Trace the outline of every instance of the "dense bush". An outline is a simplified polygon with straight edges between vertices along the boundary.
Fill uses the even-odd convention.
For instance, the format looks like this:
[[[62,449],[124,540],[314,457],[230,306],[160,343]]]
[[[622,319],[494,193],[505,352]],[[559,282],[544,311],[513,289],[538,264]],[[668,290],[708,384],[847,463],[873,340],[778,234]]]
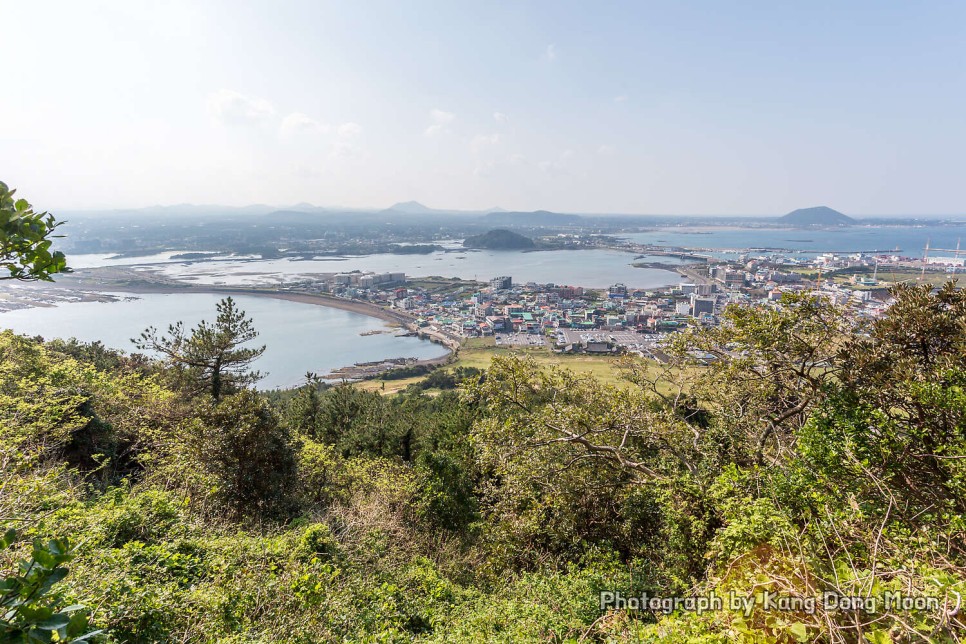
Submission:
[[[104,629],[103,641],[461,641],[822,642],[957,641],[964,625],[952,602],[966,587],[966,296],[952,288],[905,287],[884,319],[863,325],[809,296],[790,297],[773,309],[729,309],[723,326],[681,334],[667,350],[673,360],[659,377],[629,360],[627,384],[613,386],[513,357],[496,358],[487,373],[434,371],[428,384],[390,397],[312,380],[296,391],[263,395],[248,389],[186,396],[168,366],[77,342],[50,342],[0,333],[0,523],[21,533],[0,555],[4,579],[30,576],[14,564],[33,556],[46,566],[40,606],[0,616],[7,640],[30,628],[76,637],[83,627]],[[761,608],[763,592],[803,598],[827,592],[869,597],[892,590],[939,599],[940,609],[917,610],[776,612]],[[600,591],[653,596],[718,594],[760,598],[753,611],[600,610]],[[60,560],[65,534],[75,543],[69,576]],[[699,365],[695,352],[717,357]]]
[[[199,422],[191,428],[188,443],[192,459],[208,475],[215,486],[214,494],[227,510],[239,516],[251,516],[281,518],[288,517],[294,509],[292,499],[297,479],[296,445],[289,429],[278,422],[273,411],[253,391],[244,391],[223,397],[219,402],[205,400],[198,411]]]

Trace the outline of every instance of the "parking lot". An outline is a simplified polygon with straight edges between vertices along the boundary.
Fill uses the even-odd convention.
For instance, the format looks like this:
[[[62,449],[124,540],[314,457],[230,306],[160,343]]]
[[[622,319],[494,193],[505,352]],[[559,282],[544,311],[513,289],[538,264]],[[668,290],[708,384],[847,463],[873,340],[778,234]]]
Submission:
[[[577,345],[589,342],[606,342],[615,343],[630,350],[637,350],[648,349],[654,346],[656,339],[652,336],[644,335],[631,331],[612,331],[600,330],[588,331],[573,329],[557,329],[558,344],[562,337],[564,345],[571,344]]]
[[[545,338],[537,334],[519,333],[499,333],[495,335],[495,344],[498,346],[518,346],[543,347],[547,344]]]
[[[588,342],[602,342],[620,345],[629,351],[637,351],[649,355],[655,350],[662,336],[640,334],[633,331],[618,331],[596,330],[591,331],[561,328],[556,330],[556,336],[551,339],[537,334],[521,333],[497,333],[494,337],[495,346],[514,347],[539,347],[572,345],[584,345]]]

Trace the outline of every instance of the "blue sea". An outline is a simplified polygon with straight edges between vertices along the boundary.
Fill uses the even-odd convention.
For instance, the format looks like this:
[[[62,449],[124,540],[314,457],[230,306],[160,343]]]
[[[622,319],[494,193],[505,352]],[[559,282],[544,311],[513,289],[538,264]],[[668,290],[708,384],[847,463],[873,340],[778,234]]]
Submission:
[[[845,253],[899,250],[902,256],[921,257],[927,243],[934,249],[955,250],[959,239],[966,243],[966,224],[950,225],[894,226],[855,226],[836,228],[685,228],[666,228],[640,233],[624,235],[637,243],[712,250],[717,255],[725,255],[725,251],[746,248],[795,251],[811,254],[828,252]],[[947,253],[930,251],[930,255]]]

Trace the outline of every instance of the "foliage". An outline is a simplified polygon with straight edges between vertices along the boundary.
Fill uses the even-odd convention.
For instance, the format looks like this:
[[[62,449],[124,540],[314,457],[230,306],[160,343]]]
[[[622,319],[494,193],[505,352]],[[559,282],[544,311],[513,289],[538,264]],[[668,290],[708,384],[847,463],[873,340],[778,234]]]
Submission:
[[[433,371],[432,367],[428,365],[414,364],[391,369],[383,373],[379,377],[380,380],[396,380],[410,378],[425,375]]]
[[[52,588],[68,574],[65,564],[73,558],[69,543],[63,539],[55,539],[46,543],[36,538],[32,545],[31,558],[18,563],[18,570],[0,579],[0,642],[49,642],[54,638],[59,642],[87,643],[102,631],[89,629],[87,612],[83,606],[76,604],[68,605],[63,596]],[[17,531],[10,529],[0,540],[0,552],[12,547],[17,539]]]
[[[288,516],[291,510],[291,496],[297,480],[296,457],[296,446],[289,430],[279,423],[273,412],[254,392],[246,390],[223,398],[220,402],[203,401],[198,411],[199,421],[190,433],[188,438],[192,458],[211,479],[214,484],[214,496],[229,511],[239,516],[247,515],[280,518]]]
[[[459,366],[452,370],[437,369],[426,378],[413,385],[420,390],[435,389],[448,390],[457,388],[464,383],[479,379],[483,374],[482,370],[472,367]]]
[[[193,393],[207,392],[217,401],[223,394],[230,394],[256,382],[261,378],[261,374],[248,369],[252,362],[264,353],[265,347],[247,348],[241,346],[255,339],[258,334],[244,311],[236,309],[233,298],[229,297],[217,303],[217,317],[213,324],[203,320],[188,335],[181,321],[169,326],[167,335],[159,336],[156,327],[150,327],[142,333],[139,339],[131,339],[139,349],[154,351],[164,356],[177,370],[188,390]]]
[[[46,212],[36,213],[25,199],[14,199],[15,190],[10,190],[5,183],[0,182],[0,268],[6,269],[7,275],[0,275],[0,280],[13,279],[27,281],[40,280],[53,282],[52,275],[69,271],[64,254],[58,251],[51,252],[55,229],[63,223],[56,221],[54,217]]]
[[[894,304],[881,319],[862,323],[808,294],[788,297],[776,306],[728,308],[721,328],[681,332],[666,349],[672,362],[663,370],[631,360],[624,366],[630,382],[620,387],[513,356],[497,356],[486,373],[435,371],[432,394],[415,386],[391,397],[312,379],[295,391],[259,394],[244,368],[225,377],[216,397],[208,373],[169,359],[157,362],[78,342],[50,342],[0,333],[0,522],[19,526],[45,554],[33,555],[54,578],[63,575],[64,533],[83,545],[72,553],[72,571],[38,600],[55,615],[77,597],[109,641],[438,641],[843,642],[958,641],[965,623],[953,604],[966,582],[966,295],[949,287],[899,287]],[[938,600],[939,609],[773,611],[761,607],[765,592],[801,598],[824,594],[876,598],[895,591]],[[652,596],[731,594],[758,599],[752,610],[600,610],[599,591]],[[11,563],[16,545],[0,553],[0,563]]]

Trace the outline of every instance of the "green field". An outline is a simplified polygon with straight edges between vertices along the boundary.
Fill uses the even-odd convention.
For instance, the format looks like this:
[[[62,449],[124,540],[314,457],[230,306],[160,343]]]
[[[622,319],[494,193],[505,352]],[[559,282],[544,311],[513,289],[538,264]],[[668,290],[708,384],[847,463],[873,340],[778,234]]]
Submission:
[[[452,370],[459,367],[469,367],[486,370],[494,357],[511,355],[531,358],[540,367],[558,366],[569,369],[579,374],[588,374],[605,383],[623,386],[630,384],[622,375],[630,363],[637,368],[645,368],[649,376],[654,377],[661,372],[662,367],[655,361],[613,356],[592,356],[576,354],[557,354],[546,348],[520,348],[496,347],[492,337],[486,338],[470,338],[466,340],[455,360],[443,369]],[[410,385],[423,380],[426,376],[384,381],[377,379],[358,382],[355,386],[360,389],[390,394],[403,390]],[[669,386],[660,388],[668,391]]]
[[[546,348],[518,348],[496,347],[492,346],[463,346],[453,366],[474,367],[480,369],[488,368],[493,357],[511,355],[531,357],[540,366],[548,366],[552,365],[563,366],[576,372],[590,374],[605,382],[615,383],[621,381],[620,373],[617,367],[618,359],[610,356],[594,356],[563,354],[557,354]]]
[[[924,273],[919,269],[908,267],[899,267],[880,265],[876,271],[874,267],[855,267],[840,269],[830,269],[821,273],[823,280],[830,279],[837,284],[848,285],[856,290],[872,290],[886,288],[898,283],[924,283],[936,286],[940,285],[951,279],[955,279],[961,276],[954,274],[948,274],[942,271],[928,270]],[[872,277],[874,273],[879,283],[875,286],[866,286],[851,283],[851,279],[853,275]],[[820,273],[814,268],[792,268],[788,271],[801,274],[803,278],[813,280],[817,278]]]
[[[481,282],[436,276],[411,279],[407,282],[407,287],[423,289],[432,294],[457,294],[467,292],[472,292],[486,285]]]
[[[934,270],[928,270],[924,272],[920,269],[905,267],[896,267],[879,265],[876,275],[879,285],[875,287],[863,287],[855,284],[856,289],[883,288],[898,283],[924,283],[936,286],[943,284],[951,279],[955,279],[960,276]],[[833,278],[836,283],[849,283],[852,274],[871,277],[875,271],[869,267],[861,269],[848,269],[840,273],[836,273]]]

